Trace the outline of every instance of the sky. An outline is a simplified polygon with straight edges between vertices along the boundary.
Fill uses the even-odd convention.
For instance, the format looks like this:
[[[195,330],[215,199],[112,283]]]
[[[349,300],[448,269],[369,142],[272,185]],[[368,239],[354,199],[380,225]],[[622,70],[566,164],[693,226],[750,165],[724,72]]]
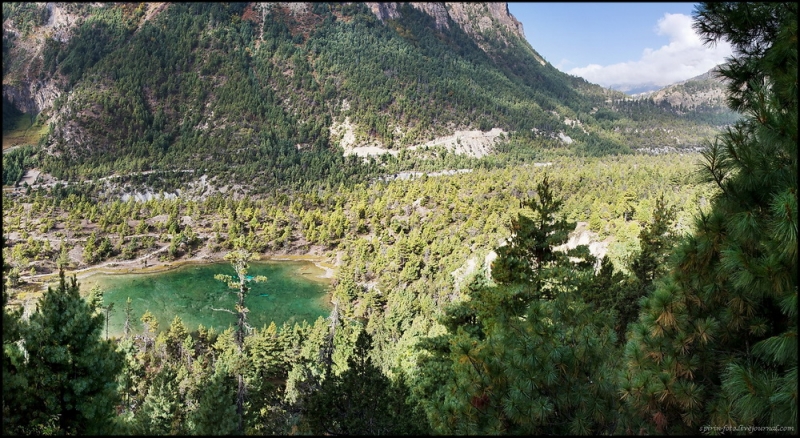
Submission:
[[[700,37],[692,28],[692,14],[697,3],[643,3],[508,3],[509,12],[522,23],[525,35],[532,48],[560,71],[585,78],[589,82],[631,94],[653,90],[700,75],[721,63],[732,54],[730,45],[722,40],[713,47],[704,45]]]

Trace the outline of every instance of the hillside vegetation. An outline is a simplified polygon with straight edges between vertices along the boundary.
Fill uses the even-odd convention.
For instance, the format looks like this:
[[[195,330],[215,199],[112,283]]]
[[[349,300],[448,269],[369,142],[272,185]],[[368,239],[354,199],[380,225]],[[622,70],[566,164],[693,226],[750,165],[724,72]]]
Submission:
[[[497,5],[480,5],[451,20],[442,4],[285,4],[114,4],[3,4],[14,32],[4,33],[4,54],[14,61],[4,73],[4,94],[25,117],[41,108],[35,123],[49,120],[44,140],[4,152],[3,195],[3,433],[11,435],[403,435],[587,435],[763,433],[797,434],[797,3],[705,3],[697,5],[694,26],[707,43],[728,40],[737,54],[720,70],[732,119],[720,130],[725,115],[649,99],[630,99],[557,72],[499,23]],[[186,260],[221,260],[230,263],[235,275],[215,275],[238,300],[227,310],[237,321],[227,328],[189,327],[178,314],[166,321],[103,301],[103,290],[82,288],[77,277],[102,267],[132,270],[149,261],[163,267]],[[337,269],[329,291],[332,313],[315,321],[251,327],[245,300],[253,282],[270,282],[248,272],[249,262],[268,255],[316,256]],[[456,154],[469,148],[422,147],[418,140],[491,127],[498,140],[485,155]],[[358,144],[391,151],[368,159],[346,153],[330,130],[337,122],[353,127]],[[27,96],[15,84],[26,80],[14,66],[33,60],[29,71],[42,76],[38,94]],[[123,336],[108,338],[103,329],[113,311],[124,314]],[[481,33],[464,30],[465,19],[493,24]],[[36,107],[58,93],[51,106]]]
[[[61,180],[80,180],[141,171],[194,169],[229,183],[245,184],[253,191],[315,184],[365,181],[377,171],[373,166],[358,166],[359,160],[343,158],[342,126],[350,126],[354,145],[376,145],[389,150],[403,149],[461,129],[486,131],[497,128],[545,143],[568,137],[563,146],[580,157],[618,154],[640,149],[696,147],[733,118],[706,118],[700,111],[682,112],[644,100],[629,101],[625,96],[564,74],[541,60],[522,37],[511,34],[479,43],[453,22],[439,29],[432,16],[405,3],[398,6],[399,17],[380,19],[364,4],[307,4],[294,7],[243,3],[173,4],[160,6],[111,4],[46,7],[74,19],[61,27],[51,29],[25,7],[9,5],[4,11],[14,32],[4,32],[4,53],[28,63],[13,63],[4,73],[4,98],[16,98],[17,106],[26,100],[26,84],[43,80],[51,97],[38,106],[40,120],[52,126],[37,161],[42,170]],[[39,40],[39,53],[30,47]]]

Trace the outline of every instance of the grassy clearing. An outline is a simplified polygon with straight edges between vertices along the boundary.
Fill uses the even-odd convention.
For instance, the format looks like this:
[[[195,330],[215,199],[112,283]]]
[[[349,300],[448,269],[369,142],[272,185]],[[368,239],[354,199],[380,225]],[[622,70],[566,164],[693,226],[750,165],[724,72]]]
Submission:
[[[37,145],[40,139],[47,135],[49,129],[47,125],[38,121],[36,116],[25,114],[19,114],[12,122],[13,128],[3,132],[2,139],[2,150],[5,151],[14,147],[25,145]]]

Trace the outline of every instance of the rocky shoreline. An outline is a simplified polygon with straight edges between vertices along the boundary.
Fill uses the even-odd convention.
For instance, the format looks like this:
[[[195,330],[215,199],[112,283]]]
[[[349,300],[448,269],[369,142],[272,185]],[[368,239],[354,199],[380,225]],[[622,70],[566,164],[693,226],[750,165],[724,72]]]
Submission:
[[[109,260],[102,263],[77,269],[64,269],[67,277],[75,276],[79,281],[96,274],[112,275],[133,274],[149,274],[169,271],[187,265],[217,263],[224,262],[224,256],[228,251],[211,252],[209,248],[204,246],[191,257],[168,261],[159,260],[156,255],[167,248],[164,247],[132,260]],[[20,277],[21,285],[14,288],[9,301],[10,306],[23,306],[26,312],[31,311],[42,294],[46,291],[49,286],[56,286],[58,279],[58,271]],[[306,252],[296,248],[285,253],[257,254],[258,261],[307,261],[313,263],[322,273],[314,277],[329,282],[336,276],[336,264],[328,262],[329,258],[322,254],[322,248],[311,247]],[[88,289],[81,292],[88,293]]]

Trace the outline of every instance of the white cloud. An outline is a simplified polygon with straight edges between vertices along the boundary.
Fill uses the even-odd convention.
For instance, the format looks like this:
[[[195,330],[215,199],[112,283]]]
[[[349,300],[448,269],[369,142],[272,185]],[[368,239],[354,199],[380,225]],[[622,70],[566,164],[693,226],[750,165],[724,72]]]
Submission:
[[[732,54],[730,45],[726,41],[721,41],[713,47],[705,46],[692,27],[692,18],[682,14],[666,14],[658,22],[654,30],[657,34],[668,36],[670,43],[658,49],[645,48],[639,60],[626,62],[605,66],[594,64],[569,70],[568,73],[582,77],[590,82],[622,91],[626,91],[652,85],[658,88],[702,74],[721,63]]]
[[[556,68],[562,71],[565,71],[569,65],[574,64],[573,62],[566,58],[562,58],[558,63],[554,65]]]

